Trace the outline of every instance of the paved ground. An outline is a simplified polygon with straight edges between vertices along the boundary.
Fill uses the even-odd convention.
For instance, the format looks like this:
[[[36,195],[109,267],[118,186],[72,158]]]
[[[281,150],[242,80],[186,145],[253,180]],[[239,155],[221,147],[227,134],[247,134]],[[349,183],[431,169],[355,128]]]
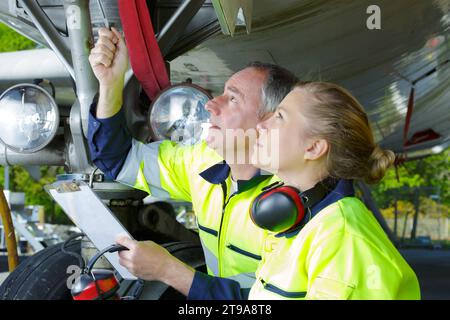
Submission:
[[[399,250],[417,274],[420,283],[422,295],[422,299],[450,299],[450,250],[438,250],[416,249],[403,249]],[[8,269],[7,264],[7,256],[0,256],[0,285],[9,273],[6,273]]]
[[[405,258],[416,273],[421,287],[422,299],[450,299],[450,250],[438,250],[416,249],[402,249],[400,251]]]

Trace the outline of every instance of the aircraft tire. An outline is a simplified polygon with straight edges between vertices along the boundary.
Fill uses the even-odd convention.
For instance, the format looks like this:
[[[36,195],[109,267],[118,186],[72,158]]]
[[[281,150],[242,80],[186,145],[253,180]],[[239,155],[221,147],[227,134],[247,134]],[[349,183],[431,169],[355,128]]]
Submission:
[[[61,251],[61,243],[42,250],[24,261],[8,276],[0,287],[0,300],[71,300],[72,298],[67,285],[68,276],[72,275],[66,272],[69,265],[78,265],[78,260],[74,257],[66,254]],[[163,245],[171,254],[200,271],[205,272],[206,268],[202,249],[200,245],[186,242],[171,242]],[[173,300],[185,299],[185,297],[172,288],[156,281],[145,282],[141,293],[136,299]],[[81,241],[73,241],[66,247],[69,251],[80,253],[81,249]],[[134,282],[128,286],[129,291],[135,286]],[[129,292],[121,292],[121,296],[129,294]]]
[[[69,290],[67,286],[67,279],[71,275],[67,273],[67,267],[71,265],[78,265],[78,260],[74,257],[66,254],[61,251],[61,244],[57,244],[46,248],[38,252],[21,263],[18,266],[5,280],[0,287],[0,300],[68,300],[72,298]],[[81,249],[81,241],[72,241],[67,247],[68,251],[80,253]]]

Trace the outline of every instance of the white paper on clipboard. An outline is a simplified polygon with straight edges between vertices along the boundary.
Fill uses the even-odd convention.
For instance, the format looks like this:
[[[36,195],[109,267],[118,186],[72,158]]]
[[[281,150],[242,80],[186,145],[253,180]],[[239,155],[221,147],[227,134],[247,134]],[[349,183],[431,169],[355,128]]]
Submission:
[[[53,198],[62,208],[69,217],[82,231],[87,236],[97,249],[101,250],[115,243],[115,240],[118,235],[125,235],[131,238],[131,236],[110,210],[91,189],[87,184],[81,181],[59,181],[54,183],[46,188]],[[118,272],[123,279],[130,280],[138,279],[119,263],[119,258],[117,252],[113,253],[106,253],[105,256],[112,265]]]

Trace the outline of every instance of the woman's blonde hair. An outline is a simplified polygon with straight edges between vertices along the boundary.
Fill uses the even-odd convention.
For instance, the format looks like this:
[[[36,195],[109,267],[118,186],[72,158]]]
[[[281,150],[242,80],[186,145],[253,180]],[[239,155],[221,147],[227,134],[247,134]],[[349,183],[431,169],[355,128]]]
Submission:
[[[371,184],[376,183],[382,179],[388,167],[393,164],[396,155],[391,151],[382,149],[375,143],[368,118],[363,108],[353,95],[343,88],[335,84],[324,82],[298,82],[293,90],[301,90],[311,95],[311,102],[303,109],[302,113],[308,120],[308,126],[307,130],[309,134],[326,140],[330,146],[327,158],[327,168],[330,175],[337,178],[352,179],[359,179]]]

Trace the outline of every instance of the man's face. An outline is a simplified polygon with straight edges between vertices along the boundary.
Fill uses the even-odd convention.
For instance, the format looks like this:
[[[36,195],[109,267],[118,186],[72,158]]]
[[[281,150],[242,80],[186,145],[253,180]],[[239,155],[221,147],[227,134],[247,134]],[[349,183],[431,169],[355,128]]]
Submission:
[[[263,86],[266,79],[266,73],[250,67],[240,71],[235,74],[226,82],[223,94],[209,101],[206,105],[206,109],[210,114],[211,125],[206,140],[208,146],[215,150],[228,161],[232,160],[227,157],[231,154],[247,153],[253,142],[251,138],[246,144],[244,139],[240,138],[243,132],[255,131],[256,126],[259,121],[258,112],[262,105],[261,95]]]

